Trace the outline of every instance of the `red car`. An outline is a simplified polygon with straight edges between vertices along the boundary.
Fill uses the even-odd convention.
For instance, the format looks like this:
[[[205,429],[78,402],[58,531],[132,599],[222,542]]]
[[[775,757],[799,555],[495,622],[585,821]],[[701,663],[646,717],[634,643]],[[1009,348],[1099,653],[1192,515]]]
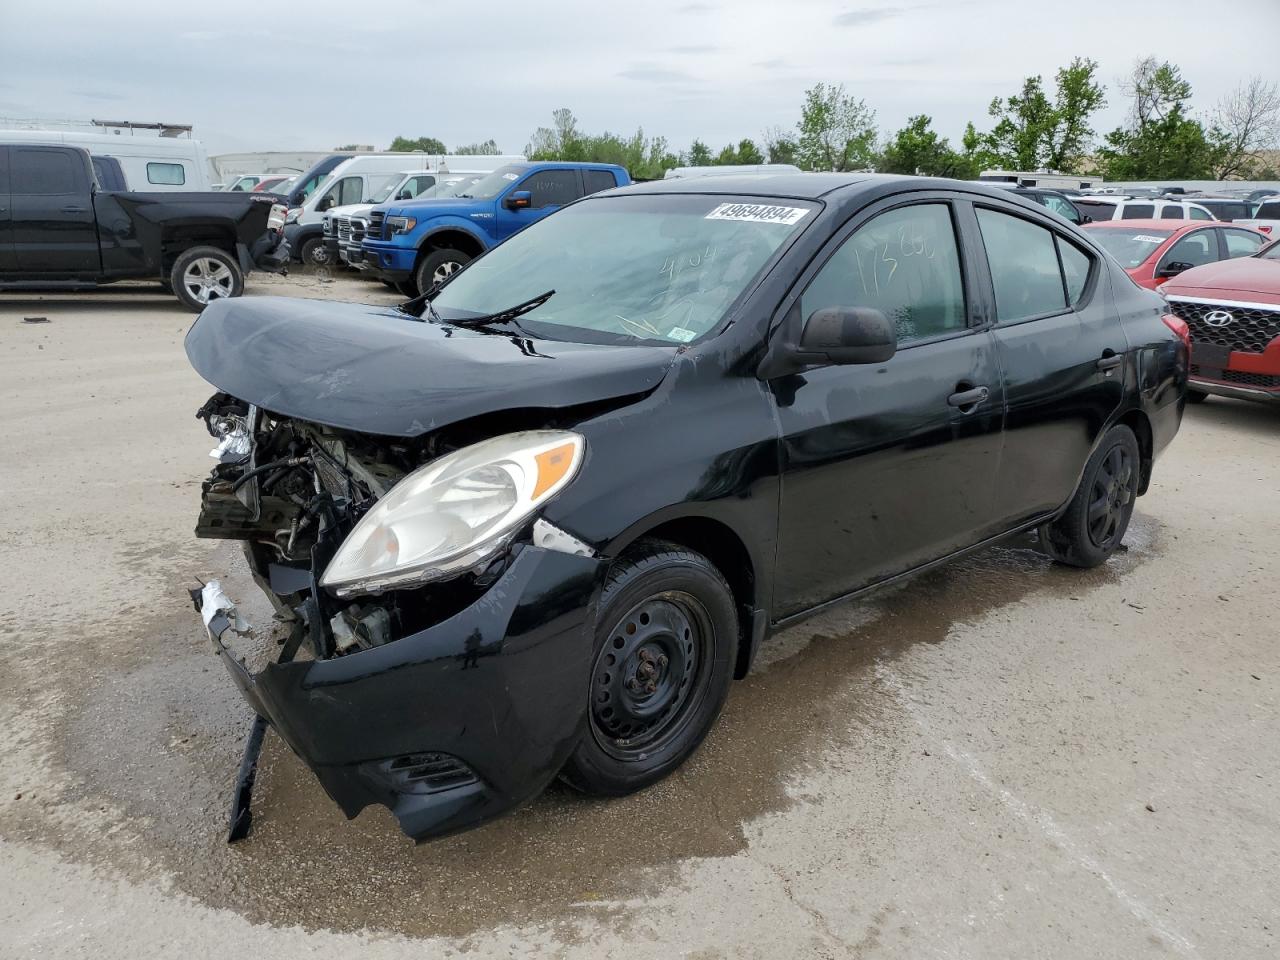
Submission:
[[[1135,219],[1092,222],[1084,226],[1091,238],[1115,257],[1131,278],[1142,287],[1153,290],[1189,268],[1255,254],[1269,239],[1257,230],[1217,221],[1178,222],[1170,220]]]
[[[1159,288],[1174,314],[1189,324],[1191,340],[1189,400],[1200,403],[1210,394],[1253,400],[1280,402],[1280,241],[1275,241],[1252,256],[1218,262],[1185,271]]]

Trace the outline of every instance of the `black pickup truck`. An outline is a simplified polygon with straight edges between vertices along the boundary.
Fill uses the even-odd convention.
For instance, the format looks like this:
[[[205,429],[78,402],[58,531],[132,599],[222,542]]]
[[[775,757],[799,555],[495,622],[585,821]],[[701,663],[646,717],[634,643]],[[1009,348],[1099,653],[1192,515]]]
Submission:
[[[193,310],[199,311],[213,299],[241,295],[246,273],[253,269],[281,271],[288,261],[288,245],[283,236],[283,208],[277,208],[271,195],[248,193],[147,193],[105,190],[97,179],[88,151],[75,147],[13,144],[0,147],[0,289],[60,288],[82,289],[120,280],[155,279]]]

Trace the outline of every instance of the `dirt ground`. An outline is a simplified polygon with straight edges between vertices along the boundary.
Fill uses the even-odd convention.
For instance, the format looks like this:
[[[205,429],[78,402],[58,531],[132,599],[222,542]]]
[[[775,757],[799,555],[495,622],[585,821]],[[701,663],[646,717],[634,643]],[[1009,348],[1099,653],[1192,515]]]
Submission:
[[[1280,409],[1215,399],[1190,411],[1135,515],[1126,552],[1090,573],[1052,567],[1024,541],[990,551],[775,638],[697,757],[672,779],[626,800],[589,801],[556,786],[524,810],[474,832],[415,848],[384,810],[346,821],[300,762],[269,733],[256,793],[254,834],[235,848],[223,843],[229,788],[251,717],[205,640],[185,592],[198,578],[220,577],[256,625],[271,620],[233,549],[191,535],[211,441],[193,413],[212,391],[188,368],[181,342],[192,317],[159,291],[121,289],[90,296],[0,297],[0,544],[0,958],[532,956],[966,958],[1268,958],[1280,954],[1280,655],[1274,598],[1280,578]],[[297,277],[254,279],[247,291],[394,303],[380,284]]]

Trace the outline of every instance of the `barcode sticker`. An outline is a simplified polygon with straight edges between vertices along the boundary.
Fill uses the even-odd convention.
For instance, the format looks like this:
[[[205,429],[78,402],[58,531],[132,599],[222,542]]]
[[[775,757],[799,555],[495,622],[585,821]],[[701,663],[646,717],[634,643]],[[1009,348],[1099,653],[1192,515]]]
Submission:
[[[774,205],[738,203],[726,203],[718,206],[706,215],[705,219],[728,220],[792,225],[798,222],[809,213],[809,209]]]

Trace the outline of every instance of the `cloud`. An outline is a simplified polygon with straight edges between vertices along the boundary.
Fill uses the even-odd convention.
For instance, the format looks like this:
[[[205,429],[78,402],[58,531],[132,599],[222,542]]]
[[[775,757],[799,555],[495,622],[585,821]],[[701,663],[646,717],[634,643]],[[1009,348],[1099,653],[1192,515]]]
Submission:
[[[699,2],[689,3],[679,8],[677,12],[692,13],[705,13],[713,11],[718,7],[714,4]]]
[[[685,45],[675,46],[667,48],[667,52],[678,54],[697,54],[714,52],[719,49],[716,45],[702,44],[700,45]]]
[[[72,95],[91,100],[104,101],[123,101],[128,99],[125,95],[101,91],[70,91]]]
[[[694,82],[695,78],[690,74],[684,71],[671,69],[652,64],[635,64],[626,70],[620,71],[617,75],[623,78],[642,82],[661,83],[677,83]]]
[[[838,15],[834,18],[833,23],[838,26],[860,26],[873,24],[901,16],[904,11],[911,8],[904,8],[874,7],[847,11]]]
[[[774,58],[766,60],[752,62],[752,66],[760,69],[771,70],[785,69],[789,66],[787,62],[784,58]]]

